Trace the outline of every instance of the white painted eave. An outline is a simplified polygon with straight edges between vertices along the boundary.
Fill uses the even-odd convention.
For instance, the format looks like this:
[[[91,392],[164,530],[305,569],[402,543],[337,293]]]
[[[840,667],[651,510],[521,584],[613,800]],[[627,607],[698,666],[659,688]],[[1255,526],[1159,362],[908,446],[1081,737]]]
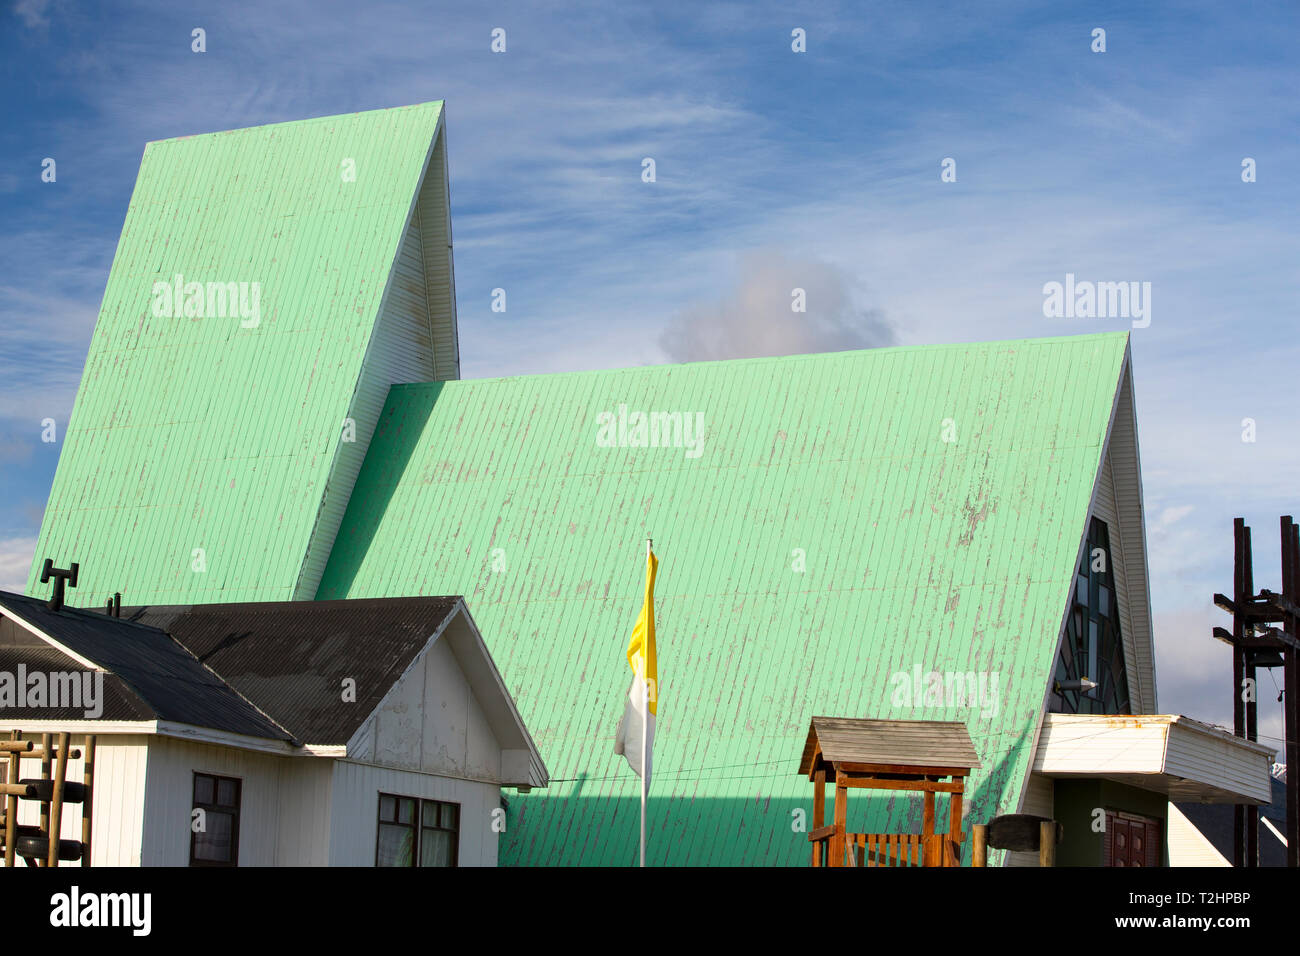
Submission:
[[[1100,778],[1161,793],[1178,802],[1266,804],[1271,800],[1270,766],[1275,749],[1237,737],[1218,728],[1178,715],[1140,715],[1128,716],[1049,714],[1044,717],[1032,771],[1053,778]]]

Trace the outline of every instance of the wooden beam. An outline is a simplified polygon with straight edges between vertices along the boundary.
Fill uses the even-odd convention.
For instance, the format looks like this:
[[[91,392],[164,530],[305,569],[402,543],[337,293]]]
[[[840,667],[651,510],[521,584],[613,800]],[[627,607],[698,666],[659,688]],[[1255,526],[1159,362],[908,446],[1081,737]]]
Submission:
[[[66,731],[58,736],[58,756],[56,765],[50,815],[49,846],[47,866],[56,868],[59,864],[59,853],[63,804],[70,736]]]
[[[1261,589],[1260,594],[1283,613],[1283,615],[1290,615],[1294,617],[1300,617],[1300,605],[1298,605],[1285,595],[1266,589]]]
[[[928,777],[964,777],[970,775],[971,768],[961,767],[890,764],[871,764],[843,761],[834,763],[835,769],[852,773],[880,775],[885,774],[893,774]]]
[[[1054,867],[1056,855],[1056,824],[1054,820],[1045,820],[1040,825],[1039,852],[1039,859],[1040,867]]]
[[[962,825],[962,818],[963,796],[961,792],[956,792],[949,797],[950,811],[950,816],[948,836],[948,842],[951,848],[952,866],[960,865],[960,849],[963,838]]]
[[[827,839],[834,834],[834,825],[826,825],[810,831],[807,835],[810,842],[815,842]]]
[[[50,781],[53,748],[52,743],[53,738],[51,734],[46,733],[41,736],[41,750],[43,754],[41,761],[41,779]],[[42,802],[40,810],[40,829],[48,838],[50,834],[49,821],[50,804]],[[37,865],[42,863],[38,858]]]
[[[13,867],[15,863],[16,824],[18,813],[18,799],[16,795],[6,795],[5,842],[5,867]],[[16,780],[20,775],[20,759],[17,752],[10,751],[6,783],[12,780]],[[16,742],[21,738],[21,732],[14,729],[11,733],[11,741]]]
[[[830,840],[829,858],[828,865],[834,867],[843,866],[844,862],[846,824],[847,824],[847,789],[840,781],[837,774],[835,790],[834,819],[834,833]]]
[[[974,824],[973,829],[972,866],[977,867],[987,867],[987,824]]]
[[[92,864],[91,851],[93,824],[93,788],[96,742],[96,735],[88,735],[85,742],[86,755],[83,767],[83,782],[85,797],[82,806],[82,851],[81,866],[88,869]]]
[[[944,783],[932,781],[916,781],[846,776],[843,785],[851,788],[881,790],[918,791],[929,793],[944,793],[961,794],[964,790],[962,783]]]

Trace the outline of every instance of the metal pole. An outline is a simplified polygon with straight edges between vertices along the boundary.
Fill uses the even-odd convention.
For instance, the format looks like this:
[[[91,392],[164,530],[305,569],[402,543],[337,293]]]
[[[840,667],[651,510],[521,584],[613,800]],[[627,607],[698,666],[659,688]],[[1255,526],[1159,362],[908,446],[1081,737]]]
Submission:
[[[640,845],[640,866],[645,867],[646,828],[647,778],[648,723],[650,718],[649,705],[649,687],[646,666],[648,659],[648,646],[644,646],[642,655],[643,709],[643,719],[641,749],[641,822]],[[652,539],[647,538],[647,575],[649,571],[649,560],[651,553]],[[649,608],[649,613],[653,615],[653,608]]]

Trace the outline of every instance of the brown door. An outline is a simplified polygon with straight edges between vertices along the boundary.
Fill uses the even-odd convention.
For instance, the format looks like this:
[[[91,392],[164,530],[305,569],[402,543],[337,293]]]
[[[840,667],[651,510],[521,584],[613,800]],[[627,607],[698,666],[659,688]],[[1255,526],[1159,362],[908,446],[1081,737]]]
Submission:
[[[1105,855],[1104,865],[1122,867],[1152,867],[1161,865],[1161,825],[1160,821],[1131,814],[1107,811],[1106,818],[1106,837],[1104,841]]]

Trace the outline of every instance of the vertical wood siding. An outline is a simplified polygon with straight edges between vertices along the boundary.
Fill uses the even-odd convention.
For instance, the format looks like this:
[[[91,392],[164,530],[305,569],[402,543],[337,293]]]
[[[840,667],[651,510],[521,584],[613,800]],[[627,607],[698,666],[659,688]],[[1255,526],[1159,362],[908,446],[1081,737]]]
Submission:
[[[374,866],[375,860],[379,793],[384,793],[458,803],[461,807],[459,866],[496,866],[498,835],[492,828],[492,811],[500,806],[501,791],[495,785],[455,779],[442,776],[370,766],[339,759],[334,765],[330,866]]]
[[[449,184],[444,127],[437,140],[432,161],[421,188],[418,212],[428,301],[431,320],[435,366],[433,378],[437,380],[459,379],[459,355],[449,194]]]
[[[141,844],[149,737],[142,735],[98,735],[93,799],[92,846],[91,862],[93,866],[141,866]],[[59,830],[63,839],[80,840],[82,814],[79,806],[67,805]],[[78,734],[72,736],[71,746],[82,750],[82,757],[68,762],[66,780],[84,783],[85,736]],[[20,800],[18,820],[23,825],[39,824],[40,804]],[[40,760],[22,760],[19,778],[39,778],[41,770]],[[81,866],[79,861],[59,866]]]

